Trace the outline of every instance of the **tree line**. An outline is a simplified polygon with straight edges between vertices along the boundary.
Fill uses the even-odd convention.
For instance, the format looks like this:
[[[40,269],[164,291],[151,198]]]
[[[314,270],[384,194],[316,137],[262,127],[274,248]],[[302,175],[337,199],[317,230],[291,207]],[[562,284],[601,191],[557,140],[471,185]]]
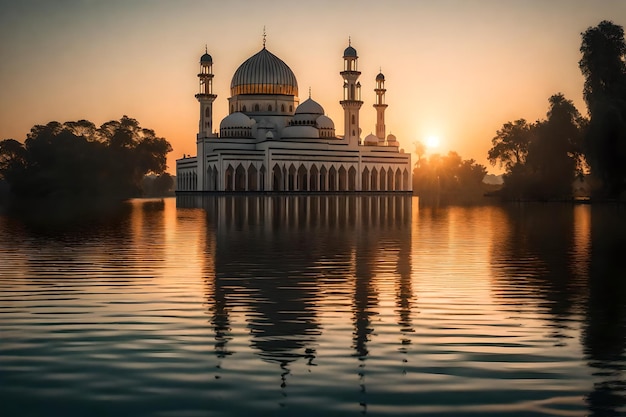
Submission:
[[[145,176],[152,173],[158,177],[150,184],[154,187],[172,188],[173,180],[166,172],[166,154],[173,150],[167,139],[157,136],[153,130],[141,127],[137,120],[124,116],[119,120],[108,121],[99,127],[87,120],[72,121],[61,123],[54,121],[47,124],[34,126],[23,143],[13,139],[0,140],[0,177],[9,187],[11,193],[18,198],[117,198],[122,199],[141,195]]]
[[[501,192],[505,198],[543,200],[571,198],[574,180],[585,178],[591,186],[592,197],[617,199],[623,197],[626,190],[626,100],[626,47],[623,28],[609,21],[602,21],[597,26],[588,28],[582,35],[580,69],[585,79],[583,94],[589,117],[583,117],[572,102],[559,93],[550,97],[546,118],[532,123],[522,119],[505,123],[492,140],[492,147],[487,154],[491,165],[498,164],[505,169],[504,186]]]
[[[485,166],[477,163],[472,159],[464,160],[457,152],[451,151],[446,155],[434,154],[426,158],[424,144],[419,141],[415,143],[417,159],[413,171],[413,191],[421,197],[427,199],[434,197],[452,200],[459,202],[471,202],[478,196],[482,196],[488,190],[483,180],[488,171]]]

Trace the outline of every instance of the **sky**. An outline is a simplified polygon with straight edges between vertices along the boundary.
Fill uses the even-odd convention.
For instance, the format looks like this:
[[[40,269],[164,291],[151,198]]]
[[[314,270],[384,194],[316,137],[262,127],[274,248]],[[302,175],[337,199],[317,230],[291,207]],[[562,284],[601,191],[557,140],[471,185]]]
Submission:
[[[296,75],[301,103],[308,97],[308,90],[334,121],[337,134],[343,135],[342,84],[343,52],[350,38],[358,53],[363,105],[360,112],[362,137],[375,131],[374,88],[379,69],[386,75],[386,131],[395,135],[406,152],[414,152],[414,143],[436,136],[441,144],[428,153],[456,151],[465,159],[474,159],[496,175],[502,170],[486,161],[492,138],[503,124],[523,117],[531,122],[545,117],[550,96],[561,91],[585,115],[587,110],[582,98],[583,78],[578,67],[581,32],[605,19],[626,26],[626,0],[384,0],[247,1],[239,0],[0,0],[0,139],[12,138],[23,141],[33,125],[87,119],[98,125],[128,114],[172,143],[173,151],[168,158],[168,170],[174,174],[176,158],[194,154],[200,108],[194,96],[198,91],[199,58],[207,48],[214,61],[214,129],[227,114],[230,81],[238,66],[262,48],[264,27],[267,37],[266,48],[287,63]]]

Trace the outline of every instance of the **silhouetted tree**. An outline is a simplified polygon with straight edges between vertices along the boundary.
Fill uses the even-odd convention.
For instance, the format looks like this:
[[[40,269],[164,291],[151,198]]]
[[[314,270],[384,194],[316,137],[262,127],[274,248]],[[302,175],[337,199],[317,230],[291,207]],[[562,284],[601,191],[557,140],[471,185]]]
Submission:
[[[626,187],[626,47],[623,28],[608,21],[602,21],[595,27],[591,27],[582,33],[582,43],[580,49],[582,57],[578,64],[585,79],[583,95],[591,118],[584,143],[585,154],[593,175],[602,181],[601,194],[610,197],[618,197]]]
[[[14,194],[21,197],[71,197],[112,196],[124,198],[139,194],[143,177],[148,173],[161,174],[166,168],[166,154],[171,151],[171,145],[163,138],[156,137],[154,131],[141,128],[136,120],[124,116],[118,121],[107,122],[97,129],[93,123],[85,120],[62,123],[54,121],[44,125],[37,125],[32,128],[23,144],[11,139],[0,142],[0,175],[9,183]]]
[[[489,151],[488,157],[491,163],[506,167],[506,172],[503,176],[504,184],[502,195],[507,198],[541,199],[541,200],[572,197],[572,183],[584,164],[580,147],[581,138],[586,125],[586,120],[580,114],[571,101],[567,99],[559,92],[549,98],[550,105],[546,120],[541,120],[531,124],[522,119],[504,124],[492,141],[494,146]]]
[[[535,199],[566,198],[572,196],[572,184],[582,164],[580,149],[580,144],[586,120],[582,117],[572,102],[559,93],[550,97],[549,101],[550,105],[546,120],[538,122],[535,128],[536,132],[529,145],[526,164],[529,171],[530,181],[527,185],[526,196]]]
[[[535,124],[529,124],[525,119],[520,119],[513,122],[508,122],[503,125],[501,129],[497,131],[496,135],[492,140],[493,147],[488,151],[488,159],[493,166],[499,162],[499,167],[505,167],[508,173],[517,165],[525,163],[528,150],[528,146],[531,140]]]
[[[0,142],[0,179],[2,179],[13,182],[22,172],[26,165],[26,151],[22,143],[19,142],[14,139],[6,139]]]

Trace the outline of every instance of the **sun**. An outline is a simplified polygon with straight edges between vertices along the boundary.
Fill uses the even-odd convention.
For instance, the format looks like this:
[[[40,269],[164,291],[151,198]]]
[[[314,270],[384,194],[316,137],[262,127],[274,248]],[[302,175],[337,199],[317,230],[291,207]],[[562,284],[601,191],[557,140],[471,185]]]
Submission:
[[[428,149],[435,149],[440,146],[440,141],[439,137],[432,135],[427,137],[425,143]]]

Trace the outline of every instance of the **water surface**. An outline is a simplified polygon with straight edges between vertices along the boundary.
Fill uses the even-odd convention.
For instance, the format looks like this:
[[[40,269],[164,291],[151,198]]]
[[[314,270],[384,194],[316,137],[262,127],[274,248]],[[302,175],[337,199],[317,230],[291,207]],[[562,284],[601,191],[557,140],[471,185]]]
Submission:
[[[38,416],[129,415],[140,416],[323,415],[536,416],[625,415],[626,271],[622,261],[626,239],[625,209],[617,207],[580,205],[420,206],[417,199],[404,196],[223,196],[152,200],[134,200],[106,213],[9,214],[0,216],[0,409],[3,415]]]

